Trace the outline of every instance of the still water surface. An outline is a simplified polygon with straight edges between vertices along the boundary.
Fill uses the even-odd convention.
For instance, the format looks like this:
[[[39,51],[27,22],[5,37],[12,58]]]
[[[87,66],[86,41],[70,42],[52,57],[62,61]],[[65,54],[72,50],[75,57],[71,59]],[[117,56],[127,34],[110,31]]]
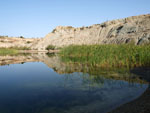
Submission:
[[[89,72],[84,72],[74,71],[70,73],[64,71],[60,73],[60,72],[56,71],[56,68],[52,68],[45,63],[39,62],[27,62],[29,63],[17,64],[13,64],[0,66],[0,113],[105,113],[123,104],[131,101],[141,96],[148,86],[145,82],[133,81],[131,82],[128,80],[105,77],[106,75],[100,73],[96,75],[87,73]],[[55,62],[53,58],[53,63]]]

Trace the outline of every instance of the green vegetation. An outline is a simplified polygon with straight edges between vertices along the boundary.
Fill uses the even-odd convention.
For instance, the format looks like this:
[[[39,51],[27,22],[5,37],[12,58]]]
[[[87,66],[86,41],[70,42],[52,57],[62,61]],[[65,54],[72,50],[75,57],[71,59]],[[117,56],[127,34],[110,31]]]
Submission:
[[[0,55],[15,55],[19,54],[19,50],[30,50],[30,48],[28,47],[11,47],[9,48],[0,48]]]
[[[49,57],[51,57],[55,56],[55,53],[47,53],[45,54]]]
[[[84,45],[80,46],[74,45],[66,47],[62,49],[61,50],[60,55],[63,61],[65,62],[78,63],[82,63],[100,67],[106,67],[110,68],[115,67],[125,67],[130,68],[135,67],[146,66],[150,66],[150,45],[144,45],[138,46],[131,44],[126,44],[124,45]]]
[[[18,50],[14,49],[6,48],[0,48],[0,55],[14,55],[18,54]]]
[[[33,43],[31,41],[27,41],[27,44]]]
[[[22,50],[30,50],[31,48],[25,46],[23,47],[19,47],[15,46],[17,47],[10,47],[9,49]]]
[[[55,46],[51,45],[50,44],[47,48],[46,46],[46,50],[55,50]]]
[[[21,38],[25,38],[22,36],[18,37]]]

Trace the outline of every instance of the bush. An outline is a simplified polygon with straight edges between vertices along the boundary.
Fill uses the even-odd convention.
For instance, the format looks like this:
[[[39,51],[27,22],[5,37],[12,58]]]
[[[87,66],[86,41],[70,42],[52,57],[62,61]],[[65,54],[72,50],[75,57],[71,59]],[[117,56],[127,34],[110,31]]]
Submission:
[[[20,38],[25,38],[22,36],[20,36]]]
[[[50,45],[46,47],[46,50],[55,50],[55,46],[51,45]]]
[[[27,41],[27,44],[33,43],[31,41]]]

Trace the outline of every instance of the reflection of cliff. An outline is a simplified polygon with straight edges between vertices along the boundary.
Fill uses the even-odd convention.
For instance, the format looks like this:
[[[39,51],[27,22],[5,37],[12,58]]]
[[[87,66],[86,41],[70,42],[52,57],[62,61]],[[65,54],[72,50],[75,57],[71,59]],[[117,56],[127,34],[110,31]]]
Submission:
[[[86,74],[87,73],[92,76],[99,76],[104,77],[108,79],[123,80],[130,82],[145,83],[145,82],[135,75],[137,74],[130,74],[128,70],[124,69],[111,70],[103,69],[96,67],[95,67],[88,65],[76,63],[66,63],[62,62],[60,57],[57,55],[48,55],[44,53],[40,53],[36,54],[32,54],[24,56],[23,55],[13,56],[0,56],[0,65],[4,65],[20,63],[27,62],[42,62],[46,64],[47,66],[51,68],[56,72],[60,74],[68,74],[76,72],[81,72]]]
[[[0,66],[3,65],[13,64],[17,64],[27,62],[36,62],[39,60],[33,57],[34,56],[26,55],[19,55],[17,56],[0,56]]]

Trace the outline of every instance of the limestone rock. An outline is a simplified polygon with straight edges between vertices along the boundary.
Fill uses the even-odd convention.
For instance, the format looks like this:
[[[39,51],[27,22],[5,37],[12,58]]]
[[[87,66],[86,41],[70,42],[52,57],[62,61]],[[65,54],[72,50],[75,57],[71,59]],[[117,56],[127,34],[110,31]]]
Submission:
[[[85,45],[98,44],[118,44],[131,43],[131,42],[137,45],[140,44],[145,44],[145,43],[149,44],[150,42],[150,14],[146,14],[148,15],[143,15],[135,16],[123,19],[121,19],[105,22],[101,24],[96,24],[88,27],[74,28],[70,26],[59,26],[55,28],[52,32],[48,34],[42,39],[31,47],[34,49],[43,50],[45,50],[48,45],[53,45],[57,47],[61,47],[71,45],[80,45],[87,44]]]

